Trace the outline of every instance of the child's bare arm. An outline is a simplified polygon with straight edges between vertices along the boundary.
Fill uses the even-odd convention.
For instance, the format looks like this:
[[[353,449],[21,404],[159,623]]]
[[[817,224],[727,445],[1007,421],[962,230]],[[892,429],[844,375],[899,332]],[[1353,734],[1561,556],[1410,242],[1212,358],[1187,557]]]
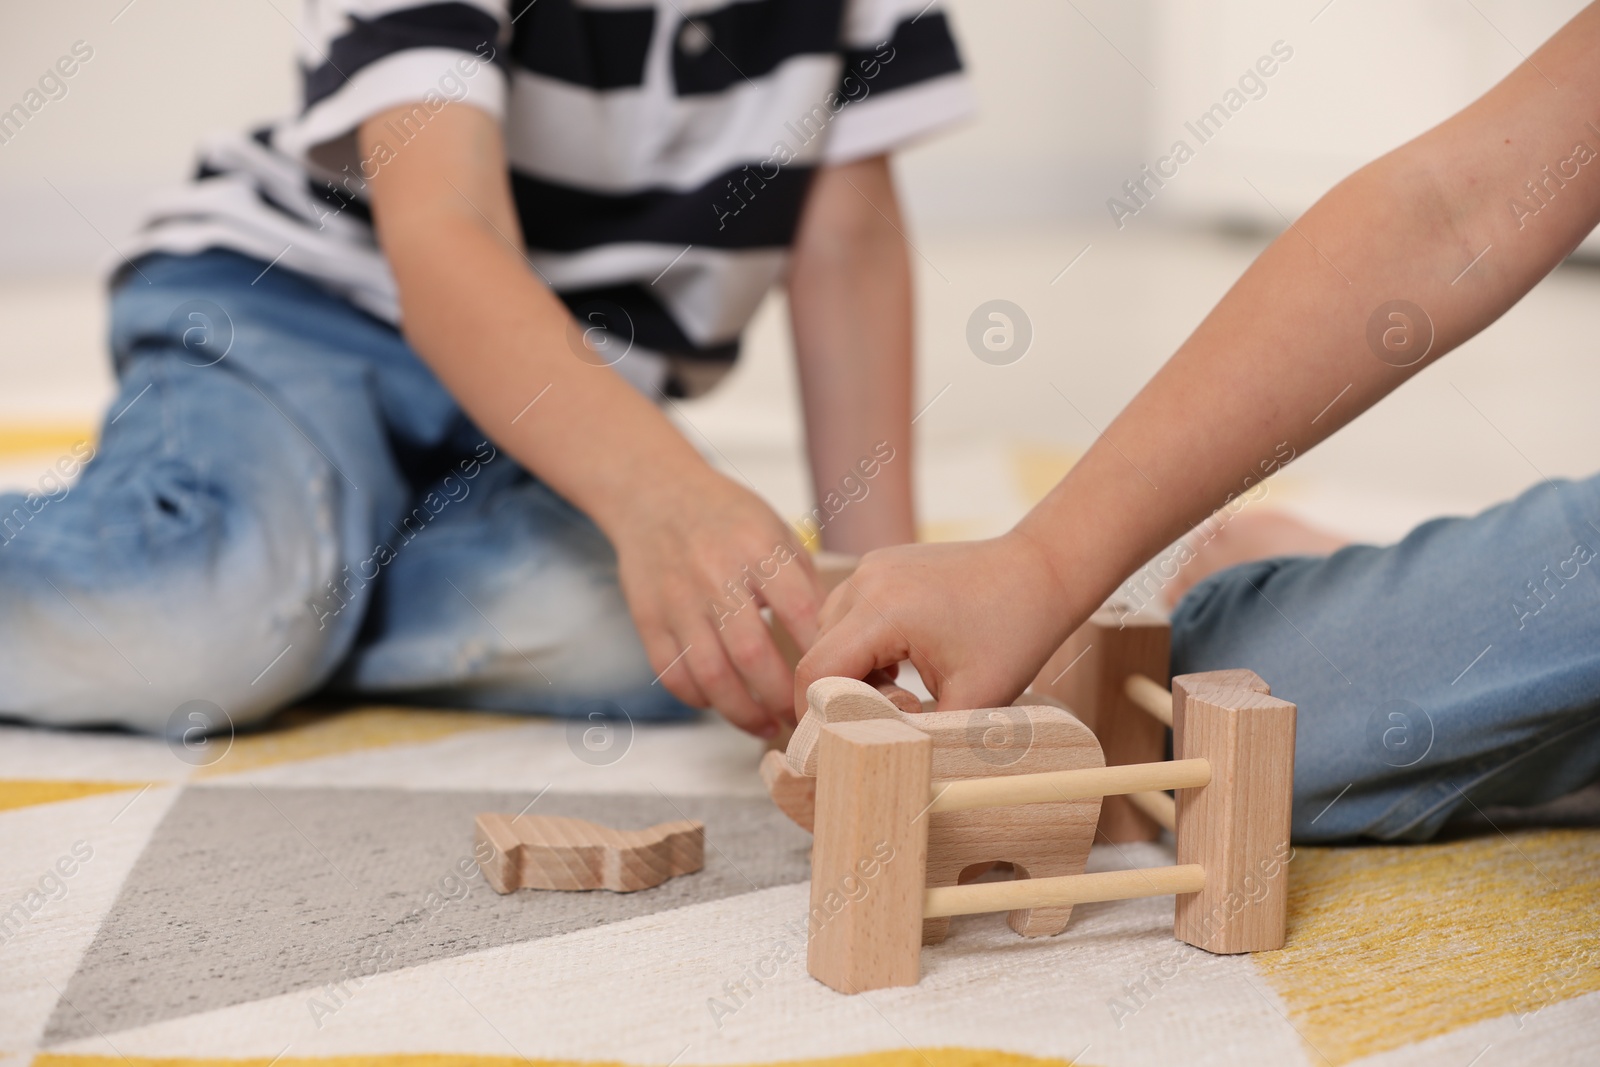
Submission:
[[[1331,191],[1268,248],[1058,486],[1010,533],[994,541],[955,546],[919,546],[873,554],[823,608],[824,635],[799,667],[797,695],[815,678],[832,674],[857,676],[910,658],[945,708],[1002,705],[1022,689],[1052,650],[1138,565],[1229,498],[1248,489],[1274,461],[1308,450],[1425,366],[1493,322],[1567,255],[1600,220],[1600,48],[1600,5],[1587,8],[1488,94],[1438,127],[1357,172]],[[1529,183],[1546,183],[1538,200]]]
[[[818,503],[825,508],[830,499],[841,509],[821,529],[823,547],[853,554],[915,539],[911,481],[912,299],[910,265],[888,159],[880,156],[820,170],[810,190],[795,245],[788,287],[813,484]]]

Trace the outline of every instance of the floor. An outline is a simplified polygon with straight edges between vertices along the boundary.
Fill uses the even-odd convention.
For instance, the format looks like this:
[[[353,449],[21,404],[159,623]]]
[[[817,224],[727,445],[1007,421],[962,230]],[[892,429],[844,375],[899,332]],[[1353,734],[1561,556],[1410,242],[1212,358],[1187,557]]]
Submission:
[[[1080,905],[1059,937],[1021,940],[995,915],[957,918],[948,941],[923,951],[920,984],[847,998],[808,978],[804,962],[808,838],[764,799],[755,769],[761,744],[714,719],[674,726],[619,728],[599,763],[584,734],[592,725],[375,707],[297,716],[178,760],[161,739],[0,729],[0,1067],[515,1067],[754,1065],[768,1067],[1156,1067],[1173,1063],[1285,1067],[1467,1067],[1493,1063],[1590,1064],[1600,1001],[1598,829],[1519,827],[1495,812],[1496,830],[1429,845],[1297,849],[1289,863],[1289,935],[1285,949],[1249,956],[1216,957],[1173,940],[1171,897]],[[470,862],[473,814],[484,810],[575,815],[626,828],[691,816],[707,823],[706,868],[639,894],[490,892]],[[1173,863],[1170,844],[1096,845],[1090,871]]]

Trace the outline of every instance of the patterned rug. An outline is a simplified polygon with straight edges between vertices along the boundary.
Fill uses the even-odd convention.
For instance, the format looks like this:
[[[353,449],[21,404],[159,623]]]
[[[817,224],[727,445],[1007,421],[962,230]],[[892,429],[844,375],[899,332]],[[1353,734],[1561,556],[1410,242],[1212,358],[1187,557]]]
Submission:
[[[1518,829],[1494,812],[1443,844],[1299,850],[1292,864],[1288,947],[1252,957],[1214,957],[1173,940],[1171,897],[1080,906],[1064,935],[1024,942],[997,915],[956,919],[949,940],[924,951],[922,984],[846,998],[809,979],[804,967],[809,839],[765,800],[756,769],[761,746],[717,721],[630,729],[448,712],[363,708],[286,714],[271,729],[195,751],[129,735],[0,729],[0,1066],[432,1067],[448,1064],[827,1064],[842,1067],[960,1067],[971,1064],[1481,1065],[1594,1063],[1600,1012],[1600,831],[1584,825]],[[487,810],[581,816],[625,828],[690,817],[708,827],[704,870],[637,893],[492,893],[472,863],[473,814]],[[1097,845],[1090,870],[1172,863],[1168,847]]]

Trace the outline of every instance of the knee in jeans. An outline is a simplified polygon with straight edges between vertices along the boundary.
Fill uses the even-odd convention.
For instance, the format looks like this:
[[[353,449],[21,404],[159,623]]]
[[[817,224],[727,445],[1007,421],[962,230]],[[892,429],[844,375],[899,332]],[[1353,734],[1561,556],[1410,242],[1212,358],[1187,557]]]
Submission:
[[[176,595],[181,583],[140,583],[134,588],[86,590],[40,576],[35,589],[7,591],[18,593],[0,617],[0,677],[6,684],[3,710],[33,721],[53,725],[114,725],[149,733],[165,733],[178,710],[196,701],[215,707],[218,726],[246,727],[314,687],[328,649],[312,615],[302,607],[286,614],[283,601],[265,598]]]

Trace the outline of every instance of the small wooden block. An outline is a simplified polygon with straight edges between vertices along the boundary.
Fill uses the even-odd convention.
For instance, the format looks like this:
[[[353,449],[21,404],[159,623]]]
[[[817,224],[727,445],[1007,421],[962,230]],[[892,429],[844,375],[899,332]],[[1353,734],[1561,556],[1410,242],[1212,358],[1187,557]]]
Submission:
[[[1201,865],[1207,874],[1203,891],[1176,897],[1174,932],[1179,939],[1217,954],[1281,949],[1285,938],[1296,714],[1295,705],[1250,688],[1218,688],[1209,682],[1213,675],[1187,675],[1174,680],[1174,744],[1178,759],[1204,758],[1211,763],[1211,780],[1205,787],[1176,790],[1177,863]]]
[[[932,742],[926,734],[892,718],[829,724],[821,730],[816,818],[817,834],[813,851],[807,967],[811,975],[837,991],[851,993],[892,986],[914,985],[919,981],[929,821],[925,813],[932,775]]]
[[[1169,676],[1170,625],[1166,617],[1150,607],[1138,612],[1108,603],[1079,628],[1049,660],[1030,688],[1060,700],[1094,731],[1102,747],[1107,766],[1161,761],[1165,755],[1165,728],[1131,700],[1123,689],[1126,678],[1139,673],[1164,686]],[[1111,843],[1153,840],[1161,833],[1157,822],[1122,796],[1107,796],[1101,809],[1099,829]]]
[[[479,865],[492,889],[504,895],[520,888],[559,890],[607,889],[616,892],[631,892],[659,885],[667,879],[700,870],[704,864],[704,825],[698,821],[682,820],[664,823],[642,830],[618,830],[581,819],[554,816],[481,813],[476,818],[478,854],[490,853],[490,858]]]

